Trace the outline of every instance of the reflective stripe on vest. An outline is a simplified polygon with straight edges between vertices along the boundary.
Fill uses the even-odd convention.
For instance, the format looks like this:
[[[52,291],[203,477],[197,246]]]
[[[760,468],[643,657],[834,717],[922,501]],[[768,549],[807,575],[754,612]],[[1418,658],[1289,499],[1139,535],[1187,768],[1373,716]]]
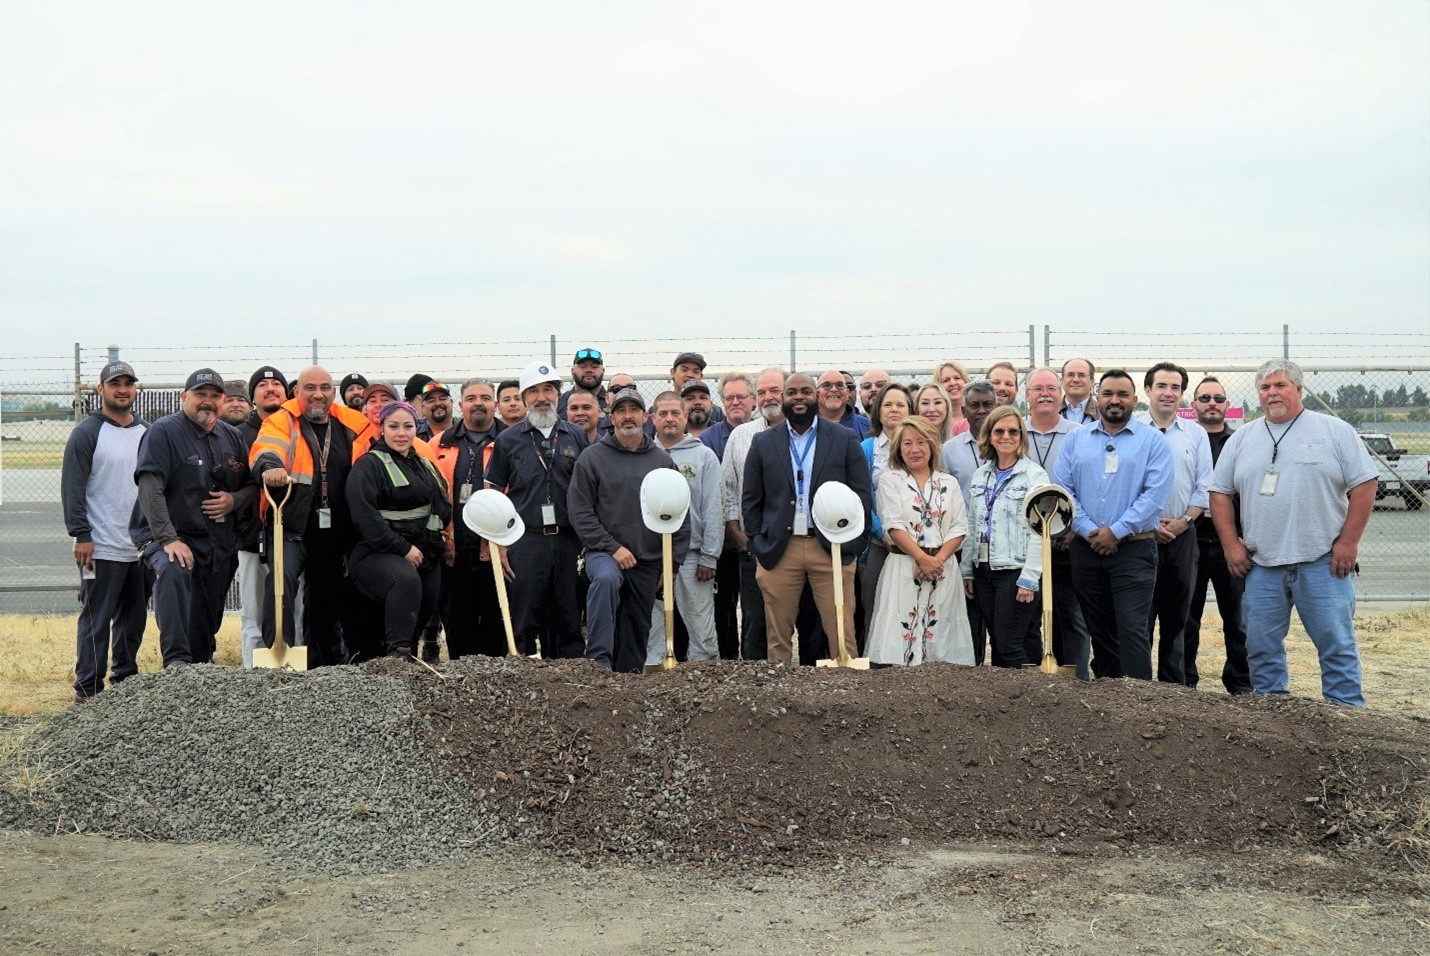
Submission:
[[[404,510],[379,509],[379,515],[388,521],[408,521],[426,518],[426,530],[442,531],[443,525],[439,517],[434,514],[430,504],[416,508]],[[373,449],[370,453],[383,462],[390,481],[395,488],[408,486],[411,482],[397,466],[391,455],[387,452]],[[431,464],[424,459],[420,459],[431,469]]]

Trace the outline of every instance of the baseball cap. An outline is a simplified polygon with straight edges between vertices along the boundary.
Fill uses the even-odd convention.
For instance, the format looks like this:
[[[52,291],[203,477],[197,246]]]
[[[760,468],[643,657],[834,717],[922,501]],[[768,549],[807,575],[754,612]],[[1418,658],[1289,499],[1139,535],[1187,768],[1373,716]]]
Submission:
[[[409,401],[420,394],[424,385],[434,380],[431,376],[421,373],[416,373],[409,378],[404,388],[404,399]]]
[[[266,380],[274,380],[280,383],[285,393],[288,389],[288,383],[283,373],[273,366],[265,365],[256,370],[250,377],[248,381],[248,394],[251,401],[256,391],[257,385]]]
[[[241,380],[230,380],[225,383],[224,389],[226,396],[242,398],[248,401],[249,397],[245,382]]]
[[[573,360],[573,364],[583,361],[593,361],[599,363],[603,363],[603,356],[600,350],[592,348],[582,348],[576,352]]]
[[[703,356],[698,353],[686,351],[679,354],[672,363],[672,368],[684,364],[696,364],[702,371],[706,368],[707,364]]]
[[[116,360],[105,365],[100,376],[100,384],[105,384],[115,378],[126,376],[137,379],[132,367],[126,362]]]
[[[450,397],[450,390],[446,384],[440,381],[434,380],[426,383],[421,390],[421,394],[425,397],[437,392],[442,392]]]
[[[186,381],[185,390],[191,390],[204,386],[211,386],[222,392],[226,390],[225,382],[219,373],[210,368],[202,368],[190,374]]]
[[[371,397],[377,394],[384,393],[388,395],[393,401],[397,401],[399,397],[394,387],[386,383],[380,382],[374,382],[367,386],[363,393],[364,402],[368,401]]]
[[[683,397],[694,392],[703,392],[708,396],[711,394],[709,386],[702,380],[693,380],[684,384],[681,389],[680,394]]]
[[[613,412],[619,403],[627,401],[635,401],[643,411],[647,407],[645,399],[639,390],[634,387],[628,387],[617,390],[609,399],[609,407]]]

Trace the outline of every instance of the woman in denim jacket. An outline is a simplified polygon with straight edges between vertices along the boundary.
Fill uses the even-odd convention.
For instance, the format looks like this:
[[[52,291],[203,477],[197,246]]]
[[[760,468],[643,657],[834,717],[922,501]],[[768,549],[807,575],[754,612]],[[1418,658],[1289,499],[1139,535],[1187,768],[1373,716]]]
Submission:
[[[994,666],[1013,667],[1037,663],[1041,656],[1040,612],[1041,538],[1030,530],[1023,515],[1025,497],[1031,488],[1050,481],[1045,471],[1027,457],[1028,443],[1025,425],[1014,407],[1006,406],[994,410],[986,421],[979,444],[984,463],[972,477],[968,543],[963,548],[962,571],[967,595],[974,600],[989,632]]]

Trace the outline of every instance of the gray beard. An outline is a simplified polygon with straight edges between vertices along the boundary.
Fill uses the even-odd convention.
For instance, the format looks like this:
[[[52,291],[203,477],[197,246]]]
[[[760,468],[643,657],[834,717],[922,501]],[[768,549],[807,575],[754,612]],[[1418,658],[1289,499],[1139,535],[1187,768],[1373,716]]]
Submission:
[[[527,421],[534,427],[543,431],[554,427],[558,420],[558,415],[555,409],[544,411],[539,411],[529,408],[527,414]]]
[[[772,423],[780,420],[783,416],[783,409],[780,405],[768,408],[762,407],[760,413],[767,423]]]
[[[697,427],[702,427],[708,424],[710,420],[710,414],[701,409],[695,409],[690,412],[688,418],[688,424]]]

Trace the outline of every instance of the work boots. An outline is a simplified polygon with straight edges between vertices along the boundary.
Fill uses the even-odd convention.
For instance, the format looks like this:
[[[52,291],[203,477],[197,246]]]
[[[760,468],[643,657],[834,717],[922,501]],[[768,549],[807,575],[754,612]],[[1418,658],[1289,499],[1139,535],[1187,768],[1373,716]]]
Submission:
[[[422,661],[431,664],[439,663],[440,653],[439,635],[441,628],[436,624],[428,624],[423,631],[420,647],[420,657]]]

